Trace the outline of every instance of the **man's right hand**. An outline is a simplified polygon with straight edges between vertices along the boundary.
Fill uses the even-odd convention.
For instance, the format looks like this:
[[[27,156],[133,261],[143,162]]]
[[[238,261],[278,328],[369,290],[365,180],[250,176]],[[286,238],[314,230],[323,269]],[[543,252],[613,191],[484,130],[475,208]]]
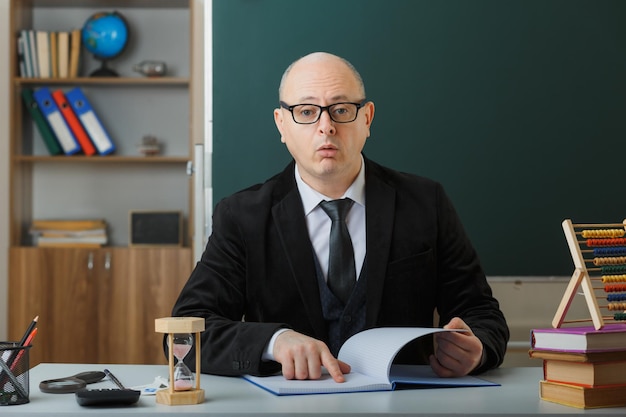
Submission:
[[[315,380],[321,378],[323,365],[336,382],[340,383],[345,381],[344,373],[345,374],[350,372],[350,366],[347,364],[338,360],[333,356],[325,343],[321,341],[291,330],[279,334],[275,342],[273,350],[274,359],[282,365],[282,374],[287,379],[295,379],[302,380],[311,379]]]

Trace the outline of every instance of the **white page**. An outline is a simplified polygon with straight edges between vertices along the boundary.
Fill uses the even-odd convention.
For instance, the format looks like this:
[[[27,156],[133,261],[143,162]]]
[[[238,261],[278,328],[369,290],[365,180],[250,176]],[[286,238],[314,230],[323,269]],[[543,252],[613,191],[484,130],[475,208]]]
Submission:
[[[264,377],[260,377],[248,375],[244,376],[245,379],[265,389],[278,395],[309,394],[322,394],[327,393],[372,391],[391,390],[392,385],[365,375],[356,373],[344,374],[345,382],[341,383],[335,382],[325,369],[321,378],[317,380],[286,380],[283,375],[277,375]]]
[[[393,359],[402,347],[412,340],[429,334],[447,331],[460,331],[456,329],[426,328],[393,327],[371,329],[355,334],[344,343],[339,352],[338,359],[349,364],[353,372],[363,373],[381,381],[390,382],[388,376]]]

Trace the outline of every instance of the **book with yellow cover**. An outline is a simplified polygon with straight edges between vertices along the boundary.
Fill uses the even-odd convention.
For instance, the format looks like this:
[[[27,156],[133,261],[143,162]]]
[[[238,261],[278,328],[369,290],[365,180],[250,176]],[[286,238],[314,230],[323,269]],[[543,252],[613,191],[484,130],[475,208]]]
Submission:
[[[544,379],[549,381],[583,385],[589,387],[613,385],[626,385],[626,361],[596,362],[573,362],[554,360],[544,360],[543,366],[544,374]]]
[[[541,380],[540,383],[540,399],[578,408],[591,408],[620,407],[626,405],[626,385],[609,386],[599,387],[586,387],[577,385]]]
[[[531,359],[554,360],[577,362],[596,362],[619,361],[626,361],[626,350],[610,351],[582,352],[555,351],[551,350],[541,350],[529,349],[529,356]]]
[[[102,219],[34,219],[31,226],[31,231],[56,230],[84,230],[101,229],[106,228],[106,222]]]

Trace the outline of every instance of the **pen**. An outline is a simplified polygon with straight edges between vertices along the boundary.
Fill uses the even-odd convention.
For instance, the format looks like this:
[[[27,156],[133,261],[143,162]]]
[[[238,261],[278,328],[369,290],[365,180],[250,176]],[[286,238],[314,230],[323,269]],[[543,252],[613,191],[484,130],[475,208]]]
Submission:
[[[39,316],[36,316],[29,325],[20,341],[18,346],[20,347],[27,346],[27,341],[33,330],[37,324]],[[10,368],[17,359],[17,354],[13,354],[8,358],[7,363],[7,364]]]
[[[119,388],[123,390],[126,389],[122,383],[107,369],[103,369],[104,372],[112,382],[114,382]]]
[[[38,330],[35,326],[29,334],[25,340],[23,345],[21,346],[24,347],[31,346],[32,342],[32,341],[37,333]],[[13,371],[19,366],[19,362],[21,358],[24,353],[25,349],[22,349],[16,354],[15,359],[11,365],[9,366],[11,371]]]

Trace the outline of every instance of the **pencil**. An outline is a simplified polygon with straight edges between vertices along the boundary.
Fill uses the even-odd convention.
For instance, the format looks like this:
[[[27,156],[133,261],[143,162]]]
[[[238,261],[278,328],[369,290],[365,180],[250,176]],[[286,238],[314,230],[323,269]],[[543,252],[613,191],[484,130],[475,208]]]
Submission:
[[[24,334],[20,342],[19,346],[25,346],[27,339],[37,324],[39,316],[36,316],[33,320],[29,325]]]
[[[24,353],[25,349],[20,349],[17,354],[14,362],[10,367],[11,371],[14,371],[17,367],[19,365],[19,361]],[[32,341],[37,333],[38,328],[34,328],[27,337],[27,338],[23,347],[30,346],[31,346],[32,342]],[[20,375],[15,375],[18,376]]]
[[[22,347],[26,345],[27,340],[37,324],[39,316],[36,316],[27,328],[22,338],[19,343],[18,347]],[[14,353],[10,356],[6,362],[9,367],[11,367],[16,360],[17,358],[17,352],[12,352]]]

